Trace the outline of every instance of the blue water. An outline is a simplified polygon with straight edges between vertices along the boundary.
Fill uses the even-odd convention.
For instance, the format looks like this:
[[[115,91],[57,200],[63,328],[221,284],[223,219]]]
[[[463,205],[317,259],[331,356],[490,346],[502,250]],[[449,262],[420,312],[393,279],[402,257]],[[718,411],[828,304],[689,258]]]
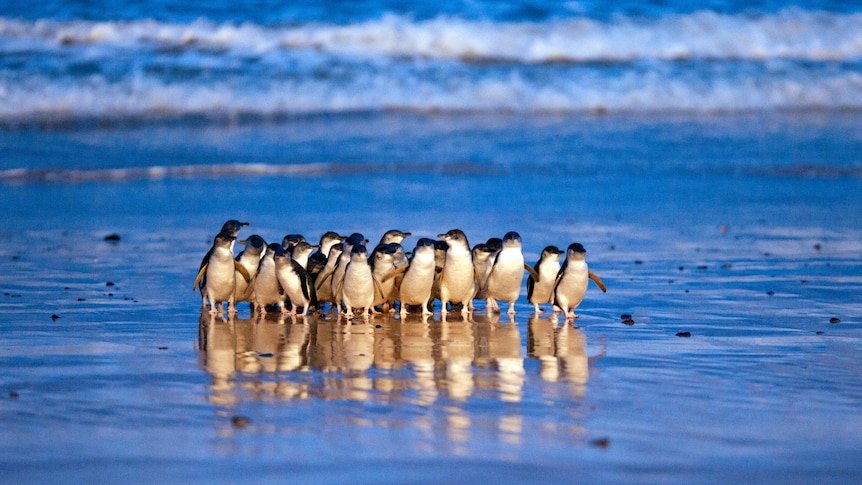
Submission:
[[[299,114],[390,111],[453,112],[726,112],[777,110],[857,109],[862,107],[862,9],[855,2],[566,2],[289,2],[152,2],[48,2],[33,6],[12,5],[0,15],[0,122],[15,123],[61,118],[68,120],[92,119],[280,117]]]

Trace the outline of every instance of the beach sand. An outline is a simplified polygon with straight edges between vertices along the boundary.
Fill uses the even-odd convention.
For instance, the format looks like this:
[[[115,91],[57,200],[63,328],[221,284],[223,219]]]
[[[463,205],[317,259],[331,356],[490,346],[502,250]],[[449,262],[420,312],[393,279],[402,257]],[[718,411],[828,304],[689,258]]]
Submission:
[[[0,250],[0,481],[6,483],[158,480],[164,482],[291,480],[322,483],[589,481],[712,482],[733,481],[847,483],[861,479],[862,399],[862,198],[862,115],[850,111],[699,116],[476,115],[364,114],[213,123],[197,122],[8,127],[0,132],[0,181],[6,243]],[[480,309],[470,318],[397,319],[386,315],[347,323],[327,317],[251,320],[246,304],[231,321],[199,313],[200,296],[191,289],[199,263],[223,221],[234,218],[251,222],[240,236],[255,234],[276,242],[290,232],[315,240],[325,231],[361,232],[374,242],[389,228],[413,231],[404,248],[453,228],[463,229],[472,244],[513,231],[521,233],[527,263],[534,263],[545,245],[584,244],[591,269],[609,286],[606,295],[591,285],[574,326],[545,314],[535,319],[523,292],[514,317],[490,318]]]

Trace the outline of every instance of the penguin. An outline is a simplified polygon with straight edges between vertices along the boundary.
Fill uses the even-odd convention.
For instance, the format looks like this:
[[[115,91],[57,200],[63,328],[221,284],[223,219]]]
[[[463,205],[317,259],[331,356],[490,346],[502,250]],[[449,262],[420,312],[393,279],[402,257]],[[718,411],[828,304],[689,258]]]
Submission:
[[[432,298],[429,304],[429,310],[433,310],[434,300],[440,300],[440,281],[446,258],[446,252],[448,249],[448,244],[443,240],[435,240],[435,280],[432,289]]]
[[[331,248],[345,239],[337,233],[333,231],[328,231],[321,236],[316,251],[310,255],[306,269],[312,279],[315,280],[317,276],[325,265]]]
[[[392,298],[394,299],[396,290],[394,278],[383,280],[388,275],[394,272],[397,268],[395,264],[395,256],[400,248],[403,255],[403,249],[399,243],[380,244],[376,247],[369,258],[373,275],[380,283],[382,293],[380,297],[376,299],[373,306],[377,307],[382,305],[387,304],[385,310],[389,309],[388,301]]]
[[[393,260],[396,271],[409,265],[409,260],[404,250],[403,246],[399,244],[396,249]],[[394,290],[390,295],[388,301],[390,310],[394,310],[396,302],[398,301],[398,294],[403,278],[403,274],[394,275]]]
[[[502,241],[502,248],[496,255],[489,271],[484,287],[487,304],[485,311],[489,314],[500,310],[496,300],[498,299],[509,303],[508,314],[515,314],[514,305],[519,296],[521,285],[523,281],[525,265],[522,250],[522,243],[520,235],[516,232],[507,232]]]
[[[223,225],[220,231],[221,232],[227,233],[236,238],[241,228],[249,225],[249,222],[241,222],[237,220],[228,220]],[[207,263],[212,255],[213,247],[211,247],[209,251],[204,256],[199,267],[199,279],[202,272],[204,274],[200,283],[201,292],[203,297],[203,288],[206,282],[206,277],[204,267]],[[234,248],[234,241],[231,241],[230,249],[233,254]]]
[[[329,251],[324,267],[319,270],[318,275],[315,277],[314,282],[318,300],[318,308],[322,308],[323,302],[330,302],[330,309],[335,309],[335,304],[332,289],[332,275],[343,251],[343,243],[339,242],[332,246]]]
[[[365,245],[369,241],[360,233],[353,233],[344,241],[344,245],[342,253],[332,275],[332,293],[334,302],[338,305],[342,304],[343,295],[336,289],[342,286],[346,267],[352,256],[352,248],[357,245]]]
[[[251,276],[251,280],[246,282],[244,278],[237,276],[236,283],[236,295],[235,304],[242,302],[250,302],[253,308],[254,302],[253,289],[254,280],[258,271],[260,261],[265,251],[266,243],[263,238],[255,234],[238,243],[243,244],[247,247],[237,255],[235,259],[240,265],[244,267]]]
[[[250,280],[250,276],[243,266],[234,260],[233,247],[236,236],[227,231],[223,231],[216,235],[208,255],[205,259],[193,285],[193,290],[200,285],[202,296],[202,307],[206,308],[208,299],[211,314],[221,313],[221,305],[223,301],[228,301],[228,314],[236,313],[235,302],[236,274],[238,270],[246,281]]]
[[[312,253],[317,247],[311,245],[305,241],[300,241],[289,248],[285,247],[290,253],[290,257],[302,266],[303,270],[307,271],[307,269],[309,258]]]
[[[554,304],[564,312],[567,320],[573,320],[578,317],[574,314],[574,309],[580,304],[584,297],[590,278],[606,293],[606,287],[599,277],[589,271],[585,258],[586,249],[579,243],[573,243],[568,247],[566,258],[556,277],[553,290]]]
[[[450,302],[454,305],[460,303],[462,315],[469,311],[470,304],[477,290],[477,286],[469,243],[464,232],[458,229],[452,229],[446,233],[437,235],[447,243],[446,258],[440,277],[440,300],[442,305],[441,314],[445,317],[447,310],[446,304]]]
[[[310,281],[304,267],[292,257],[286,248],[278,247],[273,256],[278,282],[291,304],[290,316],[296,315],[299,307],[303,308],[301,316],[306,317],[311,307],[317,308],[317,300],[313,285]],[[295,250],[303,244],[310,246],[304,242],[299,242],[294,249]]]
[[[493,264],[493,258],[499,250],[485,243],[479,243],[473,247],[472,252],[474,271],[478,284],[477,294],[473,297],[476,299],[486,299],[486,294],[484,287]]]
[[[367,316],[375,312],[373,305],[376,297],[376,293],[380,291],[369,265],[367,249],[363,244],[354,244],[351,249],[350,259],[345,269],[344,276],[340,283],[336,286],[335,292],[342,295],[343,302],[346,308],[345,316],[354,317],[353,309],[362,309],[363,315]]]
[[[435,241],[427,238],[421,238],[414,249],[408,265],[397,269],[384,279],[392,278],[397,274],[404,274],[398,292],[398,298],[401,302],[400,313],[402,320],[406,317],[409,305],[420,305],[424,316],[432,313],[428,308],[428,304],[431,300],[436,271],[435,248]]]
[[[274,258],[275,254],[283,247],[277,243],[272,243],[268,245],[263,258],[261,259],[257,275],[254,284],[255,308],[256,313],[266,314],[266,306],[276,304],[282,313],[286,313],[284,292],[279,283]]]
[[[401,244],[405,238],[410,236],[413,234],[410,232],[405,232],[393,229],[388,231],[382,236],[378,246],[392,243],[396,243]]]
[[[541,313],[540,304],[551,303],[553,296],[554,283],[561,266],[560,261],[560,256],[564,252],[552,245],[544,248],[540,257],[534,266],[534,270],[538,276],[537,278],[532,276],[528,277],[527,286],[527,295],[528,301],[534,305],[534,310],[536,314]]]

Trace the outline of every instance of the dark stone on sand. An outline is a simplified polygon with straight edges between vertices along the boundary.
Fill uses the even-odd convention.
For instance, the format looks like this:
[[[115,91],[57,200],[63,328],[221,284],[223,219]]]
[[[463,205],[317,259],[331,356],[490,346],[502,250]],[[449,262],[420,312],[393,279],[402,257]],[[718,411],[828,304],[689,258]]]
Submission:
[[[816,331],[815,334],[818,335],[822,335],[825,333],[822,331]]]
[[[16,399],[20,396],[19,395],[17,392],[13,391],[10,392],[9,393],[9,397],[12,399]]]
[[[104,237],[104,240],[110,242],[119,242],[121,239],[119,235],[115,233],[111,233],[113,234],[109,234]]]
[[[590,441],[590,445],[597,448],[606,449],[609,447],[610,443],[610,439],[607,437],[601,437]]]
[[[115,283],[111,281],[109,281],[105,283],[107,287],[111,287],[115,286]]]
[[[699,265],[698,268],[700,270],[707,270],[708,268],[708,266],[706,265]]]
[[[620,318],[623,319],[623,320],[632,318],[632,316],[633,315],[625,313],[627,314],[622,314],[621,313]]]
[[[772,296],[775,294],[774,291],[771,290],[767,292],[767,295]]]
[[[830,323],[835,324],[840,323],[841,321],[840,319],[836,317],[832,317],[831,319],[830,317]]]
[[[722,267],[725,269],[729,269],[733,266],[729,263],[725,263]]]
[[[236,428],[242,428],[250,424],[251,420],[246,417],[236,415],[231,418],[232,425]]]
[[[644,263],[644,261],[640,260],[636,260],[635,259],[634,264],[639,265],[645,264]]]
[[[61,318],[59,315],[53,314],[52,313],[51,318],[54,321]]]
[[[158,347],[158,350],[166,350],[169,348],[165,346],[161,346],[163,347]]]
[[[678,269],[680,272],[684,271],[685,267],[684,269],[684,266],[679,266]]]
[[[635,321],[633,319],[629,318],[622,320],[623,325],[624,324],[630,326],[634,325]]]
[[[813,247],[815,250],[820,251],[821,249],[821,244],[819,243],[815,243]]]
[[[78,298],[77,301],[80,302],[86,301],[85,298]]]
[[[680,332],[676,333],[676,336],[679,337],[683,338],[687,338],[691,337],[691,333],[687,331],[683,331],[685,332]]]

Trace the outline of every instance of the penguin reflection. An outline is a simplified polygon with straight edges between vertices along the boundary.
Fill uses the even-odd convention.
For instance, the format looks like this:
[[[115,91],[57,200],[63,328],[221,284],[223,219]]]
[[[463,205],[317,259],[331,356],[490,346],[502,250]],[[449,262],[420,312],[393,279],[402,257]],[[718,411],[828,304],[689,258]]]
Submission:
[[[528,355],[539,360],[540,364],[540,375],[544,380],[552,382],[565,381],[569,383],[575,396],[580,398],[584,395],[587,382],[589,378],[589,358],[586,352],[586,337],[578,328],[571,325],[563,325],[558,328],[556,318],[547,319],[534,316],[529,321],[528,332]]]

